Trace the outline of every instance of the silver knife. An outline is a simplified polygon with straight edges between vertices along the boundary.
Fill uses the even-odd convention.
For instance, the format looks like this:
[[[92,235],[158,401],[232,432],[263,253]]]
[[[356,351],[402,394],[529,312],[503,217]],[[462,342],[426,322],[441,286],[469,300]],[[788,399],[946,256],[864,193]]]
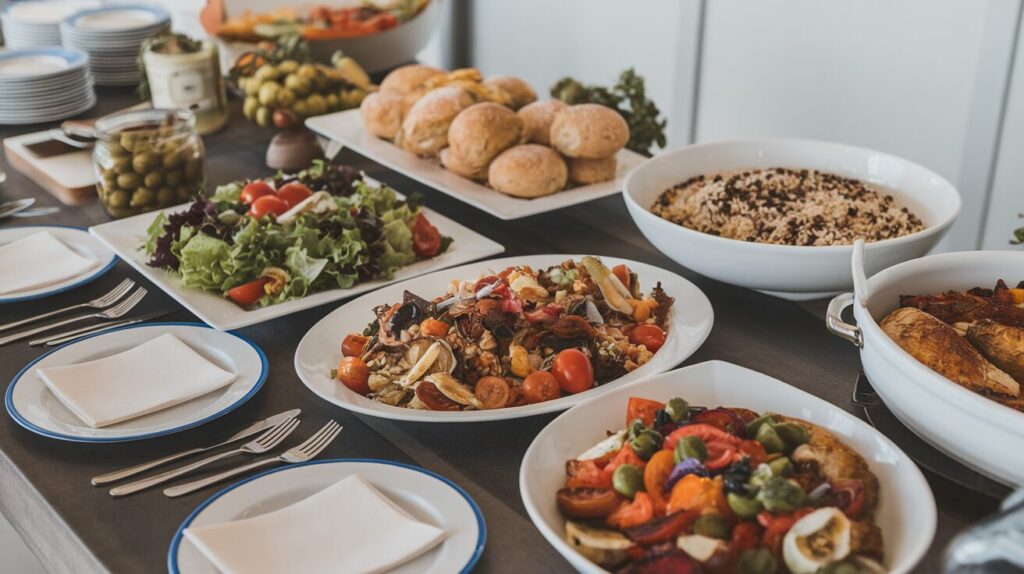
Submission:
[[[127,478],[148,470],[182,458],[214,449],[238,441],[256,434],[282,421],[296,417],[301,413],[301,409],[294,409],[278,414],[252,424],[224,441],[211,446],[195,448],[174,454],[149,462],[138,465],[122,470],[96,476],[91,479],[91,485],[98,486]]]
[[[141,315],[137,317],[114,322],[89,325],[53,335],[47,335],[29,342],[30,346],[44,345],[48,347],[52,347],[89,335],[101,333],[105,331],[135,324],[153,319],[173,312],[173,309],[166,309]]]

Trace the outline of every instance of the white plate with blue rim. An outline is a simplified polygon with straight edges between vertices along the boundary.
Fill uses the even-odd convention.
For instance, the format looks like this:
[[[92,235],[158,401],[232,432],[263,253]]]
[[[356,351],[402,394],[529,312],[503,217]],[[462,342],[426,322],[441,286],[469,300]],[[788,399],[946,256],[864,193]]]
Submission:
[[[13,50],[0,54],[0,85],[5,85],[31,83],[41,79],[56,77],[72,73],[77,69],[83,67],[87,60],[87,56],[84,52],[56,47],[46,47],[18,50]]]
[[[80,339],[49,352],[31,362],[15,375],[6,392],[5,403],[8,413],[19,425],[39,435],[72,442],[102,443],[133,441],[167,435],[198,426],[224,415],[245,403],[261,388],[268,374],[268,361],[262,350],[250,340],[234,333],[218,331],[202,324],[169,322],[135,325]],[[38,368],[76,364],[110,356],[127,350],[166,333],[171,333],[215,365],[236,374],[237,378],[227,386],[202,396],[166,409],[102,428],[91,428],[64,406],[36,374]]]
[[[58,283],[35,289],[0,295],[0,304],[20,302],[49,296],[76,288],[95,280],[111,269],[117,261],[113,251],[100,241],[81,228],[52,225],[37,225],[35,226],[20,226],[0,229],[0,245],[7,244],[27,236],[44,231],[48,232],[80,255],[95,260],[98,264],[82,274]]]
[[[183,534],[186,528],[227,522],[262,515],[295,503],[351,475],[359,474],[395,503],[416,518],[445,530],[447,536],[437,547],[388,572],[392,574],[469,573],[482,554],[486,540],[486,527],[480,508],[465,491],[447,478],[420,467],[392,461],[369,459],[335,459],[310,461],[270,470],[230,486],[210,497],[188,516],[173,537],[168,554],[168,571],[172,574],[218,574],[217,570]]]

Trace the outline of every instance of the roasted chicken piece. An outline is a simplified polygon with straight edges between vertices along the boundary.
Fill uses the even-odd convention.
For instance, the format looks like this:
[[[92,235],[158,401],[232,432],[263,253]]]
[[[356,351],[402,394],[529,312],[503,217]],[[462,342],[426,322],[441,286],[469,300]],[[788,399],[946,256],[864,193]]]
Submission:
[[[973,391],[993,397],[1020,397],[1019,384],[1009,375],[988,361],[952,327],[933,316],[915,307],[904,307],[894,311],[882,321],[881,326],[884,332],[903,349],[934,371]]]
[[[909,296],[900,296],[900,306],[917,308],[948,324],[963,322],[971,323],[985,319],[989,319],[999,324],[1024,328],[1024,308],[1015,305],[1006,284],[1001,279],[989,296],[981,296],[989,293],[982,291],[964,292],[950,291],[941,295]]]
[[[966,337],[991,363],[1011,376],[1019,383],[1024,382],[1024,329],[999,324],[987,319],[978,322],[967,328]]]

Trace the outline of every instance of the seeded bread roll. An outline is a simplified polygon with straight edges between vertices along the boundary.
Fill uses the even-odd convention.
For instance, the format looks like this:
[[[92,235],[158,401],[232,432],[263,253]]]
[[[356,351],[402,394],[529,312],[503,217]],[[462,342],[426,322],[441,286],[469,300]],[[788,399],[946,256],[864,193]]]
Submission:
[[[569,172],[569,178],[574,184],[581,185],[588,185],[611,180],[615,178],[617,166],[617,159],[614,155],[606,158],[596,159],[570,158],[567,160]]]
[[[439,156],[442,165],[448,170],[460,176],[479,181],[486,181],[487,177],[487,165],[481,167],[472,167],[469,163],[450,147],[446,147],[440,151]]]
[[[360,106],[365,128],[373,134],[384,139],[393,140],[401,128],[403,113],[403,96],[396,92],[374,92],[366,95]]]
[[[459,87],[450,86],[435,89],[418,100],[411,108],[403,121],[398,143],[403,148],[422,157],[435,157],[439,151],[448,145],[447,140],[448,128],[456,116],[462,111],[476,102],[470,93]]]
[[[607,107],[596,104],[581,104],[568,107],[557,114],[552,124],[550,135],[552,146],[566,156],[575,158],[596,159],[609,157],[618,152],[629,141],[629,127],[619,113]]]
[[[555,117],[558,113],[569,106],[560,100],[548,100],[531,103],[519,109],[517,113],[524,123],[524,142],[550,146],[550,137],[551,127]]]
[[[448,143],[452,150],[458,157],[464,168],[471,172],[486,172],[487,167],[496,156],[519,142],[522,134],[523,122],[512,110],[505,106],[490,102],[484,102],[470,106],[458,114],[452,122],[448,130]]]
[[[517,110],[537,100],[537,94],[529,84],[520,78],[511,76],[495,76],[487,79],[482,83],[486,86],[493,86],[505,92],[509,98],[509,105],[513,110]]]
[[[516,197],[533,198],[552,194],[565,188],[568,176],[568,168],[560,155],[549,147],[532,144],[513,146],[500,154],[490,165],[488,172],[488,179],[491,186],[496,190]]]
[[[413,91],[424,84],[428,79],[445,73],[444,71],[428,66],[415,64],[400,67],[392,71],[384,78],[379,87],[380,91],[394,91],[402,94],[406,94]]]

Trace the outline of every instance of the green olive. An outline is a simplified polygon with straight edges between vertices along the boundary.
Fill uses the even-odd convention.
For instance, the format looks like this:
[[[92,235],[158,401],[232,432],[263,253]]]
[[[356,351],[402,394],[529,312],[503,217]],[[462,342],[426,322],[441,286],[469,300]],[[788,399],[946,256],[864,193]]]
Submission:
[[[637,491],[643,490],[643,475],[639,468],[630,464],[622,464],[615,469],[612,475],[612,483],[614,490],[629,498],[633,498]]]
[[[177,199],[175,191],[169,187],[162,187],[157,192],[157,202],[160,207],[166,207],[174,204]]]
[[[797,509],[804,503],[806,495],[802,488],[795,482],[781,477],[773,477],[767,481],[757,494],[757,498],[769,512],[775,513],[784,512],[791,512]]]
[[[117,190],[109,194],[106,201],[108,206],[118,208],[128,207],[130,196],[127,191]]]
[[[714,514],[708,514],[699,517],[693,524],[693,530],[694,534],[720,539],[728,539],[730,535],[730,527],[728,521],[722,517]]]
[[[155,204],[156,198],[156,193],[152,190],[144,187],[140,187],[133,192],[130,202],[130,206],[135,207],[145,207]]]
[[[176,188],[176,193],[179,201],[187,201],[193,197],[198,191],[195,187],[186,185],[181,185]]]
[[[295,74],[290,74],[285,78],[284,87],[293,92],[296,96],[301,97],[308,95],[311,89],[311,84],[308,79]]]
[[[155,156],[149,153],[136,153],[132,158],[132,166],[134,171],[139,174],[144,174],[150,171],[155,166],[154,163]]]
[[[778,571],[778,565],[775,557],[769,549],[765,548],[757,548],[745,550],[738,556],[737,569],[738,574],[776,574]]]
[[[736,515],[742,518],[752,518],[763,510],[763,504],[755,498],[749,498],[741,496],[735,493],[728,493],[726,497],[730,507]]]
[[[126,133],[121,135],[119,141],[121,146],[125,151],[129,152],[133,152],[136,142],[136,138],[131,134]]]
[[[165,172],[164,177],[165,183],[169,186],[175,187],[181,184],[183,180],[183,175],[181,170],[173,170]]]
[[[806,428],[800,424],[792,422],[780,422],[771,426],[790,450],[794,449],[799,446],[805,443],[809,440],[809,434]]]
[[[260,88],[258,95],[259,103],[264,106],[273,107],[278,103],[277,97],[278,93],[281,89],[281,85],[274,81],[270,81],[263,84]]]
[[[857,566],[848,562],[841,561],[828,564],[818,569],[815,574],[864,574],[863,570]]]
[[[115,207],[107,206],[107,212],[113,219],[122,218],[138,214],[139,210],[135,208],[127,207],[129,206],[121,207]]]
[[[785,444],[779,435],[775,431],[771,424],[762,424],[758,429],[755,438],[764,448],[769,453],[776,453],[785,451]]]
[[[108,153],[113,156],[125,155],[127,152],[122,145],[118,142],[110,142],[106,144],[106,148]]]
[[[162,172],[158,171],[153,171],[145,175],[144,181],[144,185],[149,188],[155,189],[160,187],[163,182],[163,176]]]
[[[669,400],[664,409],[674,423],[687,419],[689,414],[689,405],[684,399],[676,397]]]
[[[766,463],[762,463],[755,468],[751,474],[748,482],[751,486],[759,488],[765,484],[774,476],[771,467]]]
[[[131,156],[124,155],[126,156],[119,156],[113,157],[111,165],[114,172],[118,174],[120,173],[124,173],[126,169],[130,169],[131,167],[132,160]]]
[[[129,172],[118,175],[117,180],[117,186],[122,189],[127,190],[133,190],[141,186],[143,182],[141,176],[136,173]]]
[[[194,159],[190,159],[185,163],[184,170],[184,178],[187,182],[194,183],[200,179],[201,173],[201,161]]]
[[[254,96],[247,96],[244,101],[243,106],[243,114],[246,118],[251,120],[255,118],[256,111],[260,105],[258,98]]]
[[[793,473],[794,467],[790,459],[784,456],[781,456],[767,463],[770,468],[771,468],[773,476],[786,477]]]
[[[267,106],[262,106],[257,110],[256,117],[256,123],[261,127],[269,127],[271,120],[271,111]]]
[[[117,175],[111,170],[107,170],[102,173],[100,182],[102,187],[108,190],[116,185]]]
[[[172,170],[180,168],[185,160],[184,155],[176,150],[168,151],[161,156],[161,164],[165,170]]]
[[[677,462],[690,458],[694,458],[703,463],[707,459],[708,453],[706,446],[703,440],[695,436],[683,436],[676,444],[675,453]]]
[[[747,437],[756,437],[757,433],[762,425],[765,423],[774,423],[778,421],[775,415],[762,415],[746,425],[747,433]]]
[[[645,432],[633,437],[630,441],[630,445],[637,456],[644,460],[648,459],[661,448],[661,441],[649,432]]]

